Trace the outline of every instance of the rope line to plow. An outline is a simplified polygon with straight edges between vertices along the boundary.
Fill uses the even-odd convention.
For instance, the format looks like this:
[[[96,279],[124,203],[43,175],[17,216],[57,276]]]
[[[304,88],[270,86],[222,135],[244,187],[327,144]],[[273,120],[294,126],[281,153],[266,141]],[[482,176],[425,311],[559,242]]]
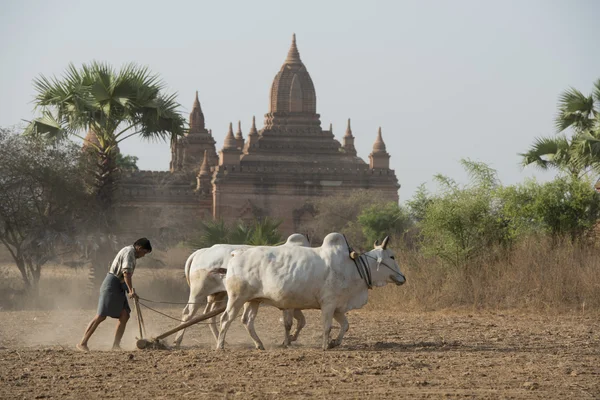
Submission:
[[[138,297],[140,301],[141,300],[153,303],[162,304],[184,305],[188,305],[193,304],[193,305],[200,304],[206,304],[206,302],[178,302],[160,301],[156,301],[148,299],[142,297]],[[211,303],[218,303],[225,302],[228,300],[220,300],[216,301],[212,301]]]
[[[142,302],[139,302],[139,304],[154,312],[171,319],[182,323],[183,323],[188,321],[183,320],[179,320],[181,319],[169,315],[155,309],[147,305]],[[212,324],[209,322],[199,322],[195,324],[207,324],[205,325]]]

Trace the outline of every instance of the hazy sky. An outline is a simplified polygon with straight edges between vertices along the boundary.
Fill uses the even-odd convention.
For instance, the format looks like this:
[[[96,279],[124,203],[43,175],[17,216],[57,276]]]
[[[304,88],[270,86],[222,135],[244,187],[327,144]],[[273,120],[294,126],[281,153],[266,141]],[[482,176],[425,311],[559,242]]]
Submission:
[[[485,162],[498,170],[501,181],[510,185],[534,174],[546,180],[550,175],[520,167],[517,153],[525,151],[535,137],[552,134],[558,94],[571,85],[589,94],[594,80],[600,78],[599,24],[600,0],[549,1],[462,1],[190,1],[18,1],[0,0],[0,126],[8,126],[32,118],[33,78],[41,74],[61,74],[70,61],[77,65],[96,59],[118,66],[133,61],[148,66],[166,81],[170,91],[177,92],[185,114],[189,113],[197,89],[208,128],[212,129],[220,150],[229,122],[240,120],[245,135],[255,114],[259,130],[268,107],[270,85],[285,59],[294,31],[302,59],[312,77],[317,92],[317,107],[324,129],[331,123],[340,142],[350,117],[359,155],[367,161],[379,125],[400,184],[401,201],[408,199],[420,183],[429,182],[434,174],[443,173],[461,181],[466,180],[458,161],[463,157]],[[170,156],[167,143],[145,143],[133,137],[120,145],[122,152],[138,156],[140,169],[167,170]]]

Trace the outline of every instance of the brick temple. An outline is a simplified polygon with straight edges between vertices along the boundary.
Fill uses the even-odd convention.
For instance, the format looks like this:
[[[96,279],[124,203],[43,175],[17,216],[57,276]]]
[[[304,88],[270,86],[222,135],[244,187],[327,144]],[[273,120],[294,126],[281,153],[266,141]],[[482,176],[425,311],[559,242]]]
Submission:
[[[118,195],[118,205],[126,227],[130,221],[138,229],[149,229],[148,235],[160,234],[161,230],[192,226],[202,219],[221,219],[227,222],[246,220],[268,216],[282,219],[281,232],[287,234],[298,231],[302,224],[314,218],[315,212],[310,200],[318,197],[349,193],[357,189],[372,189],[381,191],[391,201],[398,201],[399,183],[394,171],[389,168],[390,155],[386,150],[381,131],[373,132],[374,141],[368,163],[358,156],[349,119],[342,142],[336,140],[330,125],[329,130],[322,129],[317,107],[317,97],[311,77],[300,57],[294,36],[288,54],[271,86],[268,112],[265,116],[262,130],[258,130],[254,117],[250,129],[245,136],[238,121],[235,134],[232,123],[219,152],[211,131],[206,128],[205,119],[197,93],[190,115],[189,133],[171,145],[171,159],[169,171],[141,171],[127,174],[122,178]],[[146,217],[140,218],[142,208]]]

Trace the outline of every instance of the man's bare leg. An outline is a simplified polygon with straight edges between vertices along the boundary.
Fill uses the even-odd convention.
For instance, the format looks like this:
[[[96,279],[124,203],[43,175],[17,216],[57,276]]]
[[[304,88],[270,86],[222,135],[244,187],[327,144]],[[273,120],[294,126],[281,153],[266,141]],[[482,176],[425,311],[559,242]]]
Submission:
[[[130,316],[126,309],[123,309],[119,318],[119,321],[116,329],[114,342],[113,345],[112,349],[115,350],[120,350],[120,343],[124,333],[126,326],[127,323],[130,317]]]
[[[84,351],[89,351],[87,344],[89,339],[95,331],[99,324],[105,320],[107,316],[96,315],[88,325],[85,332],[81,342],[76,345],[77,349]]]

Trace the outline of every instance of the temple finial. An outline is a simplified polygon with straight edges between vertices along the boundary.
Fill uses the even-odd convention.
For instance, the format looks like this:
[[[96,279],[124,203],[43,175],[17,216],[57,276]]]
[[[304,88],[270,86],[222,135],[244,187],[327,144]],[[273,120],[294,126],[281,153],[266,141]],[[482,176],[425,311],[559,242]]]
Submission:
[[[351,123],[351,119],[349,117],[348,120],[347,127],[345,135],[347,137],[352,137]]]
[[[195,97],[193,105],[193,109],[201,108],[200,107],[200,105],[198,91],[195,92]]]
[[[242,137],[241,122],[242,121],[238,121],[238,128],[236,134],[236,138],[240,138]]]
[[[255,116],[253,116],[252,120],[252,124],[249,132],[248,135],[253,135],[257,134],[257,131],[255,121]]]
[[[290,48],[286,59],[286,63],[301,63],[299,52],[297,48],[296,41],[296,37],[295,32],[293,35],[291,47]]]
[[[233,133],[232,123],[230,121],[228,133],[225,138],[223,149],[226,150],[236,149],[237,147],[237,143]]]
[[[190,115],[189,125],[190,127],[190,133],[200,133],[205,130],[205,123],[204,118],[198,96],[198,90],[196,93],[192,109]]]
[[[381,127],[379,127],[378,130],[378,134],[375,142],[373,146],[373,152],[375,153],[382,152],[386,152],[386,147],[384,142],[382,138]]]

